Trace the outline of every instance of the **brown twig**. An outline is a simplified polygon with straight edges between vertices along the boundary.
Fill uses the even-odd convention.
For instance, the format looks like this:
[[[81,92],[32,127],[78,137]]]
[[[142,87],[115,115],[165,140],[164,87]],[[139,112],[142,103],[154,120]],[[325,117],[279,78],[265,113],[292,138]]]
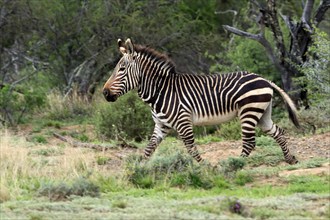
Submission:
[[[61,140],[61,141],[69,143],[71,146],[76,147],[84,148],[88,148],[100,151],[108,150],[109,149],[114,147],[116,146],[108,144],[106,145],[102,144],[84,143],[72,140],[72,139],[65,137],[59,134],[54,132],[53,134],[54,136],[55,137]]]

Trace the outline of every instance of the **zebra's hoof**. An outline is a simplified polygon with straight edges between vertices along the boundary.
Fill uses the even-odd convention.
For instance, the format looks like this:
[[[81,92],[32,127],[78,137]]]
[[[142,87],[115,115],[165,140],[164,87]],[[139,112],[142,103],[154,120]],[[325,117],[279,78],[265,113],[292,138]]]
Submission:
[[[291,156],[293,157],[291,158],[292,159],[285,161],[291,165],[297,164],[299,162],[296,158],[295,156]]]

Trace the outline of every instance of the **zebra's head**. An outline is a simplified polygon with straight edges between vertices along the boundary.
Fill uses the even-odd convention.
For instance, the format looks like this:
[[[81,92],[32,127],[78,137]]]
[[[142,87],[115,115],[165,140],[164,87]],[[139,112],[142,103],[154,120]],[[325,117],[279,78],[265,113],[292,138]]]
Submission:
[[[116,101],[118,97],[122,95],[135,88],[138,84],[139,67],[138,69],[136,59],[137,53],[135,52],[133,44],[129,38],[125,42],[118,38],[118,50],[122,53],[122,57],[117,64],[110,78],[108,79],[103,88],[103,94],[106,100],[110,102]]]

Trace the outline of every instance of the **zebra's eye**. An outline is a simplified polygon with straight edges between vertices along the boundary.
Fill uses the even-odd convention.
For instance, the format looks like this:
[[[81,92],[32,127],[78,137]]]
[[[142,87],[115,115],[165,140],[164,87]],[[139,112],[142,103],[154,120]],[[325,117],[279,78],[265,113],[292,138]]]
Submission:
[[[125,69],[125,67],[121,67],[120,66],[119,71],[124,71]]]

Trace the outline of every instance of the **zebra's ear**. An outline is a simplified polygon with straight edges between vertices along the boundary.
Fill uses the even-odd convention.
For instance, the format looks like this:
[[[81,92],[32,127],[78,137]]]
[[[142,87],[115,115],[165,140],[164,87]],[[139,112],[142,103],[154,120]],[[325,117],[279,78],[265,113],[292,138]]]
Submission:
[[[128,38],[125,43],[127,51],[129,54],[133,54],[134,52],[134,47],[132,42],[131,39]]]
[[[127,52],[124,42],[120,39],[118,39],[117,44],[118,42],[118,47],[121,53],[123,54],[127,53]]]

